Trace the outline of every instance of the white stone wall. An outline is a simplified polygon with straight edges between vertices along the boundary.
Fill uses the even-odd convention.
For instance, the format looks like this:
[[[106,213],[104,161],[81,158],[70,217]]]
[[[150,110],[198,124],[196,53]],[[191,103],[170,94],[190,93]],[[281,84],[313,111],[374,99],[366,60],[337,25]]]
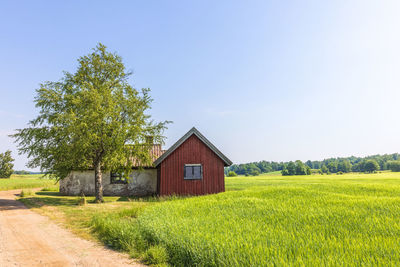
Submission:
[[[127,184],[110,184],[110,172],[102,174],[103,192],[105,196],[143,196],[155,194],[157,189],[157,169],[144,169],[143,171],[135,170],[131,173]],[[88,196],[90,195],[94,195],[95,191],[95,176],[94,171],[73,171],[65,178],[60,181],[60,193],[64,195],[79,195],[83,193]]]

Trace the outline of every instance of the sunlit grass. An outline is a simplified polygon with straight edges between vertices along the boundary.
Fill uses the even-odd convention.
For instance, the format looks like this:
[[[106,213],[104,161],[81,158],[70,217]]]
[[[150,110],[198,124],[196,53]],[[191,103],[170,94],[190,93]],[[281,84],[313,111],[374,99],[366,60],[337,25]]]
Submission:
[[[54,190],[58,190],[58,184],[55,180],[44,178],[43,175],[38,174],[28,175],[17,175],[13,174],[10,178],[6,179],[2,178],[0,178],[0,191],[7,190],[20,189],[33,188],[37,188],[46,187],[54,191]]]
[[[266,175],[255,177],[234,177],[225,179],[227,192],[208,196],[185,198],[148,199],[106,198],[106,204],[92,204],[89,196],[87,206],[77,206],[78,197],[61,197],[51,192],[40,192],[23,200],[29,203],[40,202],[41,212],[50,213],[56,210],[60,216],[64,216],[63,222],[74,230],[88,236],[90,232],[106,244],[117,249],[126,251],[151,263],[166,263],[181,266],[251,266],[288,265],[296,266],[377,265],[381,266],[396,265],[400,260],[400,243],[398,239],[400,235],[400,174],[387,172],[375,174],[320,175],[304,176],[278,176]]]

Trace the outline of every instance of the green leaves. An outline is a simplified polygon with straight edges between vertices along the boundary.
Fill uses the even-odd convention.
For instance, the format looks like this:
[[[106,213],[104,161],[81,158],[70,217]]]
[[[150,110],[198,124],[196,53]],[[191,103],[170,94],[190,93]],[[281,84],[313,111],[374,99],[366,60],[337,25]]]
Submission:
[[[0,178],[10,178],[13,172],[13,168],[14,166],[12,162],[15,160],[11,157],[11,151],[9,150],[3,153],[0,153]]]
[[[65,72],[63,78],[57,82],[46,82],[40,85],[35,98],[36,106],[39,110],[39,116],[30,121],[28,128],[18,130],[14,136],[19,146],[20,153],[27,153],[30,159],[28,166],[32,168],[39,167],[48,175],[61,179],[67,176],[70,171],[91,168],[99,163],[103,172],[116,169],[129,173],[132,166],[132,158],[138,158],[141,162],[151,164],[149,153],[143,153],[142,149],[126,149],[128,144],[143,144],[146,136],[153,135],[156,142],[162,143],[164,139],[162,134],[168,121],[156,123],[152,123],[150,115],[146,113],[150,106],[152,100],[149,94],[150,89],[143,89],[139,92],[128,83],[128,77],[132,74],[127,72],[120,56],[107,51],[105,45],[100,44],[88,55],[78,58],[78,70],[73,74]]]

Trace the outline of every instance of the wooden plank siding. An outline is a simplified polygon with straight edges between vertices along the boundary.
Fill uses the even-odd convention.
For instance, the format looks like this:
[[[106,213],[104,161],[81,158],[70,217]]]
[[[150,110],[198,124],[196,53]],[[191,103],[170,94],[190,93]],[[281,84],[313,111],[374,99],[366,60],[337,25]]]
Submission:
[[[158,195],[169,195],[173,194],[180,195],[199,195],[217,193],[225,191],[224,174],[224,161],[219,157],[195,135],[192,135],[158,165]],[[184,164],[202,164],[203,168],[203,178],[200,180],[184,180]]]

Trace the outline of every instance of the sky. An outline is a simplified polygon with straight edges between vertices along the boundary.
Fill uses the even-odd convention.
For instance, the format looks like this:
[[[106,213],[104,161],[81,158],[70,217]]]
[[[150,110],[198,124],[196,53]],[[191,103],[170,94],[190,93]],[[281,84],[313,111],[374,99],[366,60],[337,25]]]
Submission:
[[[399,102],[400,98],[400,1],[394,1],[215,1],[0,1],[0,152],[10,149],[15,157],[15,170],[26,169],[27,155],[18,155],[16,146],[8,135],[26,126],[38,113],[34,103],[35,91],[43,81],[58,81],[63,75],[63,71],[75,72],[78,57],[88,54],[100,42],[121,56],[128,69],[134,72],[129,82],[137,88],[151,88],[151,95],[154,100],[150,113],[155,121],[173,120],[166,133],[166,149],[194,126],[235,163],[258,161],[320,160],[331,157],[358,156],[400,152]]]

